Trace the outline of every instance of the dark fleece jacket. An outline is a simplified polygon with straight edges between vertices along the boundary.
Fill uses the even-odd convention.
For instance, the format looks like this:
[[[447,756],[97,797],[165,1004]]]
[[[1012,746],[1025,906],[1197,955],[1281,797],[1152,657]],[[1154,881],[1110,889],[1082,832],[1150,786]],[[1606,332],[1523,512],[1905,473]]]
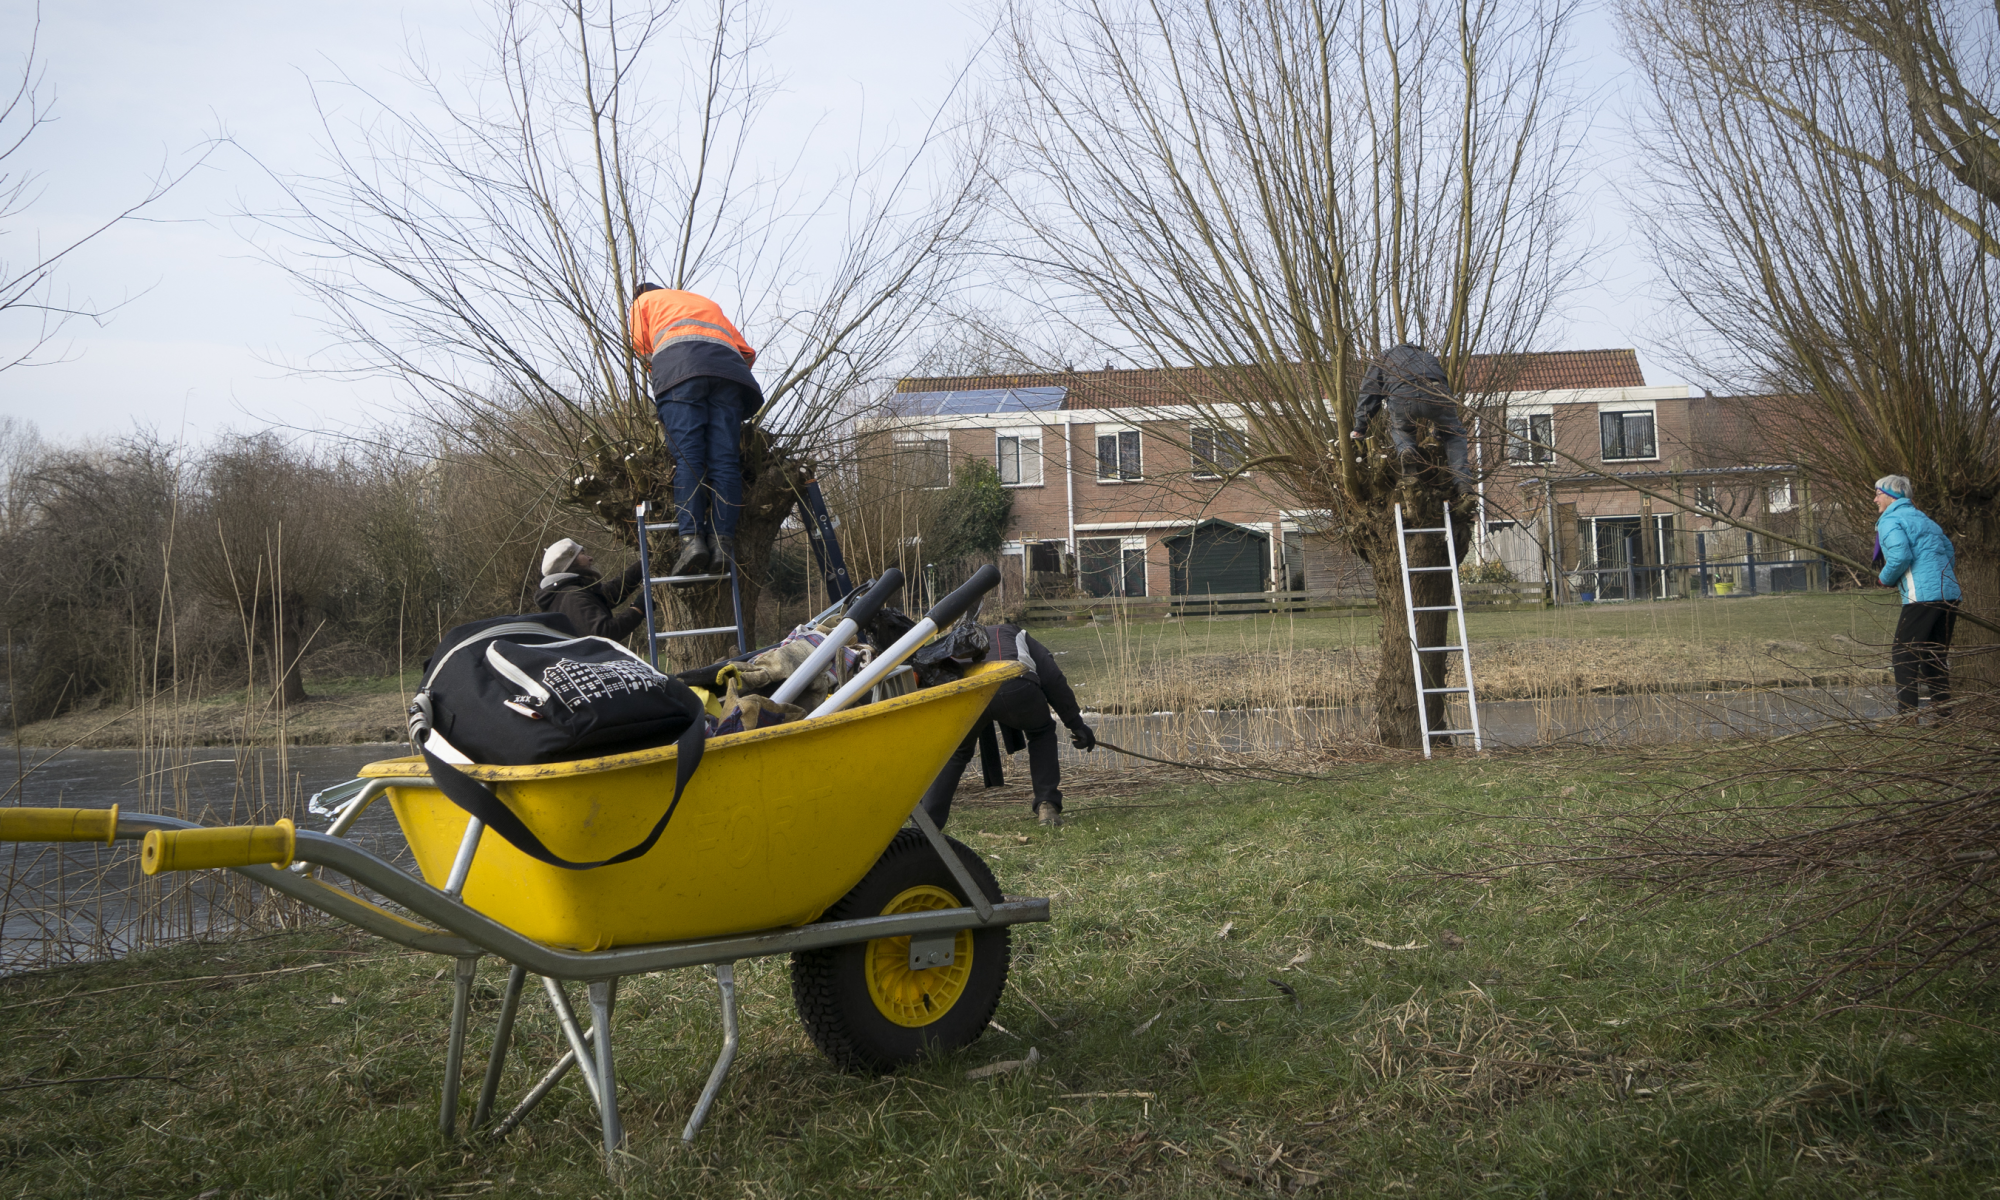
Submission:
[[[614,613],[615,607],[639,586],[642,576],[640,564],[634,561],[618,580],[602,580],[595,571],[547,576],[536,596],[537,609],[542,612],[561,612],[569,618],[581,634],[621,640],[642,622],[643,614],[637,607]]]

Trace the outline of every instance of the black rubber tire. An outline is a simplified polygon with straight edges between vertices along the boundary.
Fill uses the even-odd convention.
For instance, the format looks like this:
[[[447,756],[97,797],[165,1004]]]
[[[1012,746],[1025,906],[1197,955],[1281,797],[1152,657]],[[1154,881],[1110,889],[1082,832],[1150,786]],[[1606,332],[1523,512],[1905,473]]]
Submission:
[[[931,1053],[949,1052],[971,1044],[982,1035],[999,1004],[1010,966],[1010,928],[973,929],[973,967],[957,1000],[922,1027],[903,1026],[884,1017],[870,996],[863,968],[870,942],[793,953],[791,960],[792,991],[801,1022],[817,1047],[843,1069],[876,1074],[887,1073]],[[909,888],[927,884],[941,888],[967,904],[969,899],[919,830],[904,829],[896,837],[861,882],[824,914],[822,920],[841,920],[880,915],[893,899]],[[949,837],[947,841],[990,900],[1001,895],[989,869],[975,852]]]

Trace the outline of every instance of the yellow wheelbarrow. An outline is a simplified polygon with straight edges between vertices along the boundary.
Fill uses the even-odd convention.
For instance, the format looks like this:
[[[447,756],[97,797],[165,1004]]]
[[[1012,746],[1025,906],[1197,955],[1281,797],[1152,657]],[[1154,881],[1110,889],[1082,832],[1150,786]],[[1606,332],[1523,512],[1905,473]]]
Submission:
[[[288,819],[269,826],[202,828],[171,817],[76,809],[0,809],[0,841],[142,841],[146,872],[225,867],[394,943],[456,960],[440,1130],[455,1133],[470,996],[479,958],[491,953],[511,965],[473,1128],[489,1123],[527,976],[538,975],[570,1048],[492,1131],[506,1134],[575,1066],[599,1111],[608,1166],[615,1170],[622,1138],[610,1022],[621,976],[713,964],[723,1017],[724,1045],[682,1136],[692,1141],[718,1095],[738,1046],[734,961],[789,952],[796,1009],[813,1041],[843,1068],[882,1071],[972,1042],[986,1028],[1006,983],[1011,924],[1049,919],[1048,899],[1004,897],[976,853],[942,834],[916,802],[1004,682],[1021,674],[1019,663],[980,664],[957,681],[847,709],[998,580],[987,567],[803,721],[712,738],[668,828],[646,855],[614,866],[570,872],[534,860],[484,829],[434,787],[421,757],[370,763],[356,780],[315,797],[316,810],[335,814],[327,833],[297,830]],[[675,781],[676,749],[671,746],[564,763],[462,768],[490,788],[558,855],[589,861],[644,834]],[[344,837],[367,806],[387,794],[422,875],[416,878]],[[313,865],[340,873],[407,911],[410,917],[314,878]],[[581,1027],[564,984],[587,983],[591,1028]],[[843,621],[822,650],[853,636],[853,621]]]

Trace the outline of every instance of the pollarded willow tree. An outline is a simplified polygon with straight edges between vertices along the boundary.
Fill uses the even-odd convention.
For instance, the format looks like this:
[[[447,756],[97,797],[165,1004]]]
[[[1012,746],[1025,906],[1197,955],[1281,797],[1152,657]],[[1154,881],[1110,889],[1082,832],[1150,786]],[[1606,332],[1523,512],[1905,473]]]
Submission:
[[[1915,481],[1918,502],[1954,539],[1968,616],[1959,640],[2000,616],[2000,185],[2000,26],[1991,7],[1895,0],[1781,0],[1748,6],[1699,0],[1630,0],[1623,13],[1628,48],[1650,85],[1646,156],[1657,185],[1647,189],[1646,228],[1673,288],[1697,323],[1685,357],[1693,370],[1791,399],[1779,432],[1824,496],[1866,516],[1874,478],[1897,472]],[[2000,673],[2000,658],[1963,658],[1961,670],[1990,681]]]
[[[1506,389],[1506,362],[1545,329],[1582,258],[1570,235],[1579,122],[1560,78],[1571,8],[1564,3],[1487,0],[1088,0],[1032,5],[1010,9],[1011,65],[1004,131],[1008,170],[999,182],[1017,233],[1005,250],[1014,268],[1040,285],[1038,299],[1113,351],[1144,365],[1194,367],[1204,384],[1184,397],[1198,412],[1239,405],[1249,416],[1249,461],[1294,504],[1325,509],[1375,577],[1382,650],[1375,692],[1380,738],[1390,746],[1417,747],[1420,733],[1391,508],[1400,501],[1416,525],[1435,526],[1452,493],[1436,469],[1403,481],[1385,456],[1355,453],[1346,440],[1365,363],[1382,348],[1412,340],[1437,352],[1470,408]],[[1435,572],[1417,576],[1418,607],[1448,602],[1448,581]],[[1414,565],[1443,563],[1442,537],[1414,539]],[[1418,613],[1421,644],[1444,642],[1442,613]],[[1455,505],[1460,554],[1471,534],[1471,505]],[[1442,683],[1444,655],[1426,655],[1426,685]],[[1432,695],[1431,727],[1441,727],[1442,699]]]
[[[751,615],[768,552],[818,459],[834,451],[850,407],[952,291],[954,268],[975,211],[977,138],[959,145],[963,158],[940,162],[938,129],[903,154],[878,156],[809,183],[803,138],[784,139],[761,119],[777,83],[764,69],[754,10],[736,0],[649,0],[624,7],[586,0],[499,0],[493,11],[490,70],[468,83],[417,60],[411,74],[424,104],[395,103],[347,83],[341,105],[320,96],[325,170],[279,178],[290,206],[264,218],[271,254],[322,305],[336,344],[323,369],[399,381],[431,423],[499,468],[531,478],[630,539],[634,505],[649,500],[671,512],[671,457],[655,416],[645,365],[630,353],[627,317],[634,287],[644,279],[716,297],[757,347],[767,403],[743,441],[746,500],[738,547]],[[732,623],[726,586],[674,589],[685,619],[709,626]]]

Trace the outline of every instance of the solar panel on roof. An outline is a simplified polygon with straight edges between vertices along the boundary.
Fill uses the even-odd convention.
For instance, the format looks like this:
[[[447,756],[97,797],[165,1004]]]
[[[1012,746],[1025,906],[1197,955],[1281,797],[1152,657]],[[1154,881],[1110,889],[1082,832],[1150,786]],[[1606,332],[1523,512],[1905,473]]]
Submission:
[[[936,416],[966,416],[1059,411],[1067,391],[1063,386],[904,393],[894,397],[898,407],[905,407],[913,415]]]

